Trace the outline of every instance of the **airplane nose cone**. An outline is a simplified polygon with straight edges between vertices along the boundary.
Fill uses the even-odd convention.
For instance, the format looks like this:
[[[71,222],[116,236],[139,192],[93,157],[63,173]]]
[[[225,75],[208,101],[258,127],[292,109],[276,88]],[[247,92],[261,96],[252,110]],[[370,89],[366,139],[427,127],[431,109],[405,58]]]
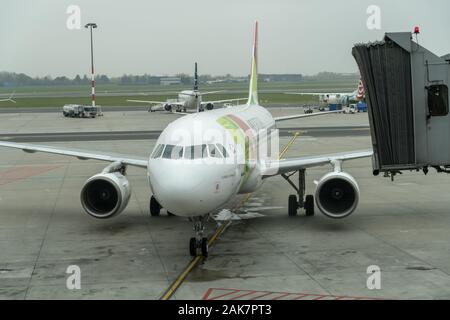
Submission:
[[[222,169],[216,166],[206,165],[184,165],[180,166],[170,161],[161,160],[160,163],[150,167],[149,176],[150,182],[155,196],[162,206],[170,212],[180,216],[193,216],[204,215],[212,212],[232,196],[232,185],[223,183],[222,178],[224,174]]]

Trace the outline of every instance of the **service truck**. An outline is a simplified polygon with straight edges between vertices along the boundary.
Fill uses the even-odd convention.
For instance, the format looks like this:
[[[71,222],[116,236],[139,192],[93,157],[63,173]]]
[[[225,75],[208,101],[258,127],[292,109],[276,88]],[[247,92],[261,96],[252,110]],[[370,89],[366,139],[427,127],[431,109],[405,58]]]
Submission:
[[[66,117],[77,117],[82,118],[89,117],[93,118],[97,116],[98,115],[98,111],[97,107],[73,104],[63,105],[63,115]]]

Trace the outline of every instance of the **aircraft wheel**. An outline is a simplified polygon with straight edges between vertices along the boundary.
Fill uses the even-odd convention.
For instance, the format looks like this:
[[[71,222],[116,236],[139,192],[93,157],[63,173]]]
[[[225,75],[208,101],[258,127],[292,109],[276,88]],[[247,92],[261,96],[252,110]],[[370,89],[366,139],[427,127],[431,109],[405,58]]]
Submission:
[[[297,197],[296,195],[291,195],[289,196],[288,205],[288,215],[292,217],[297,215],[298,206]]]
[[[193,257],[197,256],[197,241],[195,237],[192,237],[190,240],[189,247],[190,255]]]
[[[308,195],[306,196],[305,205],[305,212],[308,217],[314,216],[315,212],[314,211],[314,196],[312,195]]]
[[[208,240],[205,236],[203,239],[202,237],[201,247],[201,251],[204,258],[207,258],[208,256]]]
[[[154,197],[155,196],[151,196],[150,203],[150,212],[151,216],[159,216],[160,214],[161,205],[158,202]]]

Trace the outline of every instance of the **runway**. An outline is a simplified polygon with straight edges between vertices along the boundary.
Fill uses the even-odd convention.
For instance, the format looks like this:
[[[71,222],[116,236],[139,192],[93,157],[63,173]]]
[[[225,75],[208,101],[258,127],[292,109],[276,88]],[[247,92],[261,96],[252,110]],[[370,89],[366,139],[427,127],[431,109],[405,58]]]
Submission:
[[[62,113],[62,107],[24,107],[4,106],[0,106],[0,114],[12,114],[16,113],[20,114],[35,113]],[[137,111],[148,112],[149,106],[148,104],[143,104],[139,105],[113,106],[102,106],[102,112],[128,112]],[[269,109],[278,108],[290,108],[299,109],[303,112],[299,104],[272,104],[265,107]]]
[[[14,142],[53,142],[76,141],[104,141],[127,140],[152,140],[158,138],[162,131],[157,130],[151,131],[121,131],[99,132],[72,132],[50,133],[22,133],[0,134],[0,140]],[[283,128],[279,129],[280,137],[285,137],[292,136],[292,132],[301,132],[302,136],[319,137],[341,137],[364,136],[368,136],[370,132],[369,128],[365,126],[343,126],[341,127],[301,127]]]

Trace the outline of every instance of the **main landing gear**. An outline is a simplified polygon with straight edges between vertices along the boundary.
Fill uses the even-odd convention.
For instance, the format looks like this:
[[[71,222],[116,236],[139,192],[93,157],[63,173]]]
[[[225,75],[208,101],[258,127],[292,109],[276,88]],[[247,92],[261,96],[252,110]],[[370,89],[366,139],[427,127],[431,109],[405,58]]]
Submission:
[[[204,224],[206,219],[205,215],[201,217],[196,217],[192,218],[194,223],[194,229],[196,236],[190,239],[189,248],[190,254],[194,257],[200,255],[207,259],[208,255],[208,239],[204,235],[205,228]]]
[[[160,216],[160,212],[162,208],[162,207],[159,203],[154,197],[155,196],[151,196],[150,203],[150,212],[151,216],[155,217]],[[173,216],[175,215],[168,211],[167,212],[168,216]]]
[[[299,176],[298,188],[290,178],[297,172],[294,172],[288,175],[283,173],[282,177],[297,191],[297,195],[290,195],[288,203],[288,212],[289,216],[297,216],[298,208],[304,208],[306,216],[314,216],[314,195],[305,195],[305,185],[306,169],[298,170]]]

